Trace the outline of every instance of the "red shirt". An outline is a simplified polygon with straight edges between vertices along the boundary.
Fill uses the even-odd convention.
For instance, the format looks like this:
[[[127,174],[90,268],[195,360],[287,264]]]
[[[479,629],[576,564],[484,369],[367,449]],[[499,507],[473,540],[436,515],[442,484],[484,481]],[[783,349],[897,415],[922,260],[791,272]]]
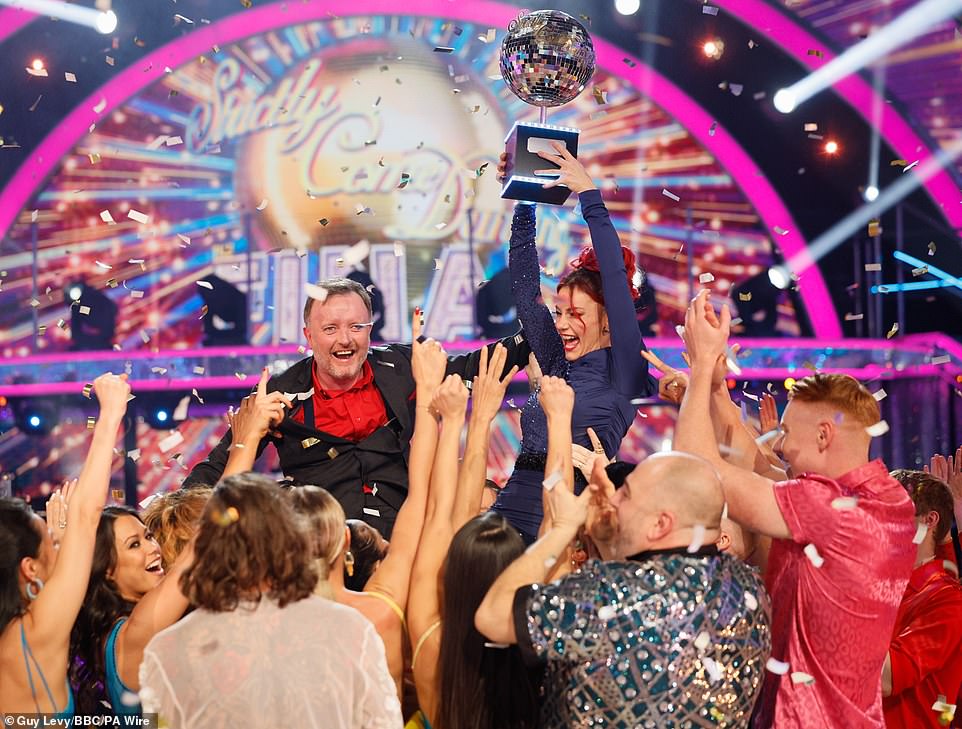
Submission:
[[[933,560],[916,568],[913,572],[900,607],[889,653],[892,666],[892,694],[883,700],[886,725],[889,729],[898,728],[913,729],[925,727],[940,728],[940,713],[931,709],[941,694],[948,704],[955,704],[962,682],[962,587],[954,576],[944,568],[940,556]]]
[[[371,435],[377,428],[388,423],[387,413],[382,396],[374,384],[373,371],[369,363],[365,360],[359,380],[348,390],[325,390],[319,383],[316,372],[316,366],[312,367],[314,427],[321,431],[356,443]],[[303,422],[303,411],[299,411],[292,418],[298,422]]]
[[[914,506],[903,487],[889,475],[883,463],[877,459],[834,480],[813,473],[774,485],[774,496],[793,538],[773,540],[765,580],[772,600],[772,658],[791,664],[785,676],[768,671],[759,702],[755,726],[782,729],[884,728],[881,698],[881,672],[899,605],[914,563],[917,546],[911,542],[916,531]],[[856,508],[832,508],[833,499],[857,496]],[[811,543],[824,563],[818,568],[803,550]],[[792,681],[792,673],[812,675],[814,682]]]

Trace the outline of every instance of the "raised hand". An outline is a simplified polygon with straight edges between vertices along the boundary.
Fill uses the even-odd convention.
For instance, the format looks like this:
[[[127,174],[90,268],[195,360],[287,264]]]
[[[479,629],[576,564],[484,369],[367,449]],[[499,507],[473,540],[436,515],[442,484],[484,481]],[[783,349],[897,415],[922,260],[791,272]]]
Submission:
[[[528,379],[530,392],[533,392],[537,389],[543,376],[543,373],[538,362],[536,357],[533,352],[529,354],[528,364],[525,368],[525,373]]]
[[[66,529],[69,501],[70,495],[78,483],[78,479],[66,479],[61,489],[58,489],[51,494],[46,504],[46,522],[55,546],[59,546],[63,538]]]
[[[591,492],[587,488],[578,496],[566,488],[557,487],[549,490],[547,494],[547,503],[553,528],[570,530],[573,536],[586,521],[588,513],[588,504],[591,497]]]
[[[762,394],[759,404],[759,409],[760,429],[762,434],[779,429],[779,420],[775,398],[770,394],[766,392]]]
[[[468,391],[460,377],[453,374],[446,377],[432,399],[431,406],[443,419],[456,419],[460,418],[462,422],[466,411],[468,396]]]
[[[284,407],[292,408],[294,403],[282,393],[277,391],[268,393],[267,384],[270,376],[266,366],[262,371],[255,394],[244,398],[237,410],[227,414],[231,425],[234,444],[241,443],[248,445],[257,443],[282,422],[285,416]]]
[[[101,417],[120,419],[125,415],[131,390],[126,373],[118,376],[108,372],[95,379],[93,383],[93,391],[96,395],[99,403]]]
[[[599,459],[595,463],[589,479],[589,487],[585,490],[591,492],[586,523],[586,530],[604,558],[610,560],[613,556],[613,546],[619,532],[619,526],[616,509],[610,504],[615,492],[615,488],[605,469],[605,464]]]
[[[586,432],[592,445],[591,450],[575,443],[572,444],[572,463],[582,474],[586,481],[590,481],[595,462],[600,461],[604,465],[611,463],[613,459],[609,459],[606,454],[603,445],[593,429],[589,427]]]
[[[424,393],[433,394],[441,384],[448,363],[447,356],[440,344],[433,339],[421,337],[423,312],[417,306],[414,311],[412,322],[412,370],[417,387]]]
[[[688,378],[687,374],[664,363],[659,357],[649,350],[644,350],[640,353],[649,363],[662,373],[658,389],[660,398],[669,402],[680,404],[688,387]]]
[[[727,304],[723,306],[716,325],[714,311],[709,301],[709,290],[703,290],[693,300],[686,313],[684,329],[684,339],[692,364],[715,367],[718,359],[725,355],[730,331],[731,313]]]
[[[539,150],[538,155],[544,159],[556,164],[558,168],[535,170],[534,175],[556,175],[555,179],[550,180],[541,186],[545,188],[551,188],[562,184],[577,194],[597,187],[581,162],[568,151],[566,145],[558,141],[552,141],[551,146],[556,150],[554,154]]]
[[[549,419],[557,418],[570,420],[574,404],[574,391],[562,377],[545,376],[541,381],[539,400],[542,408]]]
[[[507,359],[507,349],[499,343],[494,347],[489,360],[487,347],[482,348],[481,352],[478,375],[474,380],[472,390],[472,418],[488,424],[497,414],[501,408],[506,390],[510,382],[519,370],[514,365],[504,378],[499,378]]]
[[[947,484],[952,495],[957,510],[962,501],[962,446],[960,446],[954,455],[944,456],[937,454],[933,455],[928,466],[924,470]]]

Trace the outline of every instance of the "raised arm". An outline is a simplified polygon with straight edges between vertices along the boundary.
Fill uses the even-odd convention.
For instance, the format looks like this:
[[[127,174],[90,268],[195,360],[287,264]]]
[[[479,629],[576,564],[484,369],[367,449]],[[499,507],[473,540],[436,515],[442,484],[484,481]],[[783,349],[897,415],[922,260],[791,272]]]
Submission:
[[[563,488],[573,493],[574,489],[574,476],[573,472],[571,422],[574,403],[574,391],[563,378],[549,376],[542,378],[539,402],[547,418],[548,442],[544,478],[545,488],[543,492],[543,520],[538,534],[545,534],[551,527],[551,510],[548,502],[550,491],[554,488]]]
[[[243,399],[238,410],[229,412],[230,428],[228,433],[232,438],[229,450],[229,456],[220,479],[251,470],[267,443],[269,431],[284,419],[284,407],[291,408],[293,403],[283,393],[276,391],[268,393],[267,388],[269,373],[266,367],[262,371],[260,379],[255,393]]]
[[[429,404],[440,386],[447,364],[447,357],[439,344],[432,339],[421,341],[421,315],[419,310],[415,310],[412,328],[412,368],[416,386],[416,414],[408,464],[409,484],[407,496],[397,516],[387,556],[365,585],[365,591],[385,594],[402,607],[407,603],[412,570],[424,524],[430,474],[438,439],[438,426]]]
[[[71,631],[85,596],[93,559],[96,532],[109,488],[113,450],[126,410],[130,389],[125,375],[116,376],[108,373],[97,378],[93,385],[100,409],[90,446],[77,483],[70,489],[65,518],[66,523],[57,559],[49,579],[30,609],[32,620],[26,623],[30,632],[29,639],[36,650],[68,645]]]
[[[517,372],[517,367],[512,367],[503,378],[499,377],[508,353],[499,343],[495,348],[489,362],[486,350],[482,350],[480,371],[473,383],[471,398],[472,406],[464,454],[460,471],[452,527],[454,532],[477,514],[486,477],[487,457],[491,423],[501,408],[507,386]]]
[[[726,349],[731,317],[727,306],[723,307],[722,314],[717,326],[713,323],[714,315],[706,315],[706,307],[710,308],[707,291],[702,291],[693,301],[686,314],[685,341],[692,365],[691,377],[679,412],[674,443],[676,449],[698,455],[712,462],[721,475],[730,517],[749,529],[774,538],[791,538],[791,534],[777,504],[774,494],[774,482],[749,470],[729,464],[722,458],[717,445],[710,415],[710,405],[713,371]]]
[[[142,597],[133,609],[128,619],[119,630],[116,651],[118,673],[124,685],[137,692],[140,688],[139,667],[143,660],[144,649],[156,633],[168,627],[181,618],[189,606],[189,602],[180,589],[181,574],[194,562],[193,539],[178,557],[161,582]]]

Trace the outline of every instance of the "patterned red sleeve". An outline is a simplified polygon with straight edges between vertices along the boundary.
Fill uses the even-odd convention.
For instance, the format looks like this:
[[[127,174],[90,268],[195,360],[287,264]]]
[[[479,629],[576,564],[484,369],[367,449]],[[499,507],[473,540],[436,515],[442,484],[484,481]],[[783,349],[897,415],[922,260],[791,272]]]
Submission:
[[[814,544],[818,547],[824,545],[837,536],[842,519],[846,511],[832,506],[835,499],[845,496],[839,484],[833,480],[814,474],[810,474],[801,478],[775,483],[774,492],[779,509],[792,535],[792,541],[801,544]]]

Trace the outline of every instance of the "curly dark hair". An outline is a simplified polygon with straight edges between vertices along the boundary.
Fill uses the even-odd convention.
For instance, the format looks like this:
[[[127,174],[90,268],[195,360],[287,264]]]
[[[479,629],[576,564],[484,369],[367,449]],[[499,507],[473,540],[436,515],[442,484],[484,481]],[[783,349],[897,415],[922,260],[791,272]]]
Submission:
[[[134,509],[124,506],[108,506],[102,511],[97,530],[91,572],[83,605],[72,630],[70,644],[71,665],[69,675],[76,702],[76,710],[78,715],[99,715],[104,713],[103,702],[108,701],[105,685],[105,645],[106,639],[117,620],[130,615],[135,603],[122,597],[117,586],[107,575],[117,564],[114,526],[117,519],[124,516],[133,516],[139,520],[139,515]]]
[[[7,498],[0,498],[0,633],[4,630],[10,621],[24,613],[27,609],[20,589],[19,577],[20,561],[27,557],[38,558],[43,537],[34,525],[34,513],[29,505],[21,499]]]
[[[181,576],[181,589],[194,607],[215,612],[228,612],[237,608],[241,601],[258,601],[265,595],[281,607],[311,596],[318,578],[313,568],[311,545],[300,520],[276,483],[261,474],[247,472],[226,478],[215,488],[202,515],[194,549],[195,561]]]

